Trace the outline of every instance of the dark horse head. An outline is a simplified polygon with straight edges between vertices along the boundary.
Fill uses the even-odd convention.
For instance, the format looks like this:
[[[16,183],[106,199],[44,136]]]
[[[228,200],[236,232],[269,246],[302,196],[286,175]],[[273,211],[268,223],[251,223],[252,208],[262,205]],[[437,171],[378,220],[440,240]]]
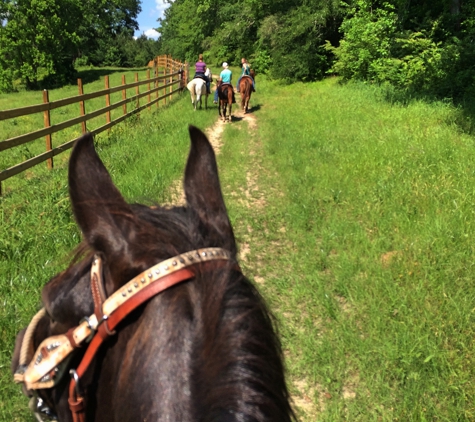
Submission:
[[[281,347],[274,328],[272,319],[261,297],[253,285],[240,271],[236,261],[236,244],[221,191],[214,152],[205,135],[198,129],[190,127],[191,147],[185,173],[184,186],[187,205],[182,207],[150,207],[126,202],[114,184],[95,150],[92,135],[86,135],[77,142],[71,156],[69,168],[69,188],[73,212],[84,238],[80,259],[48,282],[42,290],[42,301],[46,311],[33,332],[32,350],[47,337],[65,333],[95,311],[90,285],[90,272],[94,254],[102,258],[105,296],[110,296],[137,275],[160,262],[176,255],[201,248],[216,247],[228,250],[232,258],[219,266],[214,262],[196,271],[194,277],[172,287],[135,309],[116,327],[116,333],[105,341],[81,381],[81,387],[86,393],[86,421],[174,421],[178,422],[195,421],[289,421],[294,418],[285,382]],[[69,378],[65,376],[55,387],[37,391],[43,403],[63,421],[73,421],[67,402]],[[12,366],[16,369],[24,331],[18,336]],[[84,354],[84,349],[78,348],[68,365],[74,369]]]

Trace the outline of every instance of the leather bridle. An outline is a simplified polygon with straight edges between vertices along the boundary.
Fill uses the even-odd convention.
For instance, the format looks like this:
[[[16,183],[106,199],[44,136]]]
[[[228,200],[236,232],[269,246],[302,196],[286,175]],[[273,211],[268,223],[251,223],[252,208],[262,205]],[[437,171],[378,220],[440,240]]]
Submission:
[[[28,353],[33,347],[32,339],[36,326],[45,313],[43,308],[32,320],[25,333],[21,346],[19,366],[14,376],[15,382],[24,384],[27,390],[35,390],[52,388],[57,384],[66,370],[72,353],[84,344],[90,343],[77,369],[70,369],[71,379],[69,386],[69,406],[72,413],[74,422],[85,422],[85,403],[80,384],[81,378],[87,370],[104,340],[117,332],[113,329],[131,312],[154,296],[171,287],[196,276],[196,265],[213,261],[232,261],[231,253],[221,248],[205,248],[188,252],[163,261],[148,269],[135,277],[107,298],[102,277],[102,260],[98,254],[94,258],[91,267],[91,287],[94,304],[94,314],[83,319],[80,323],[65,334],[47,338],[40,344],[29,363],[27,357]],[[35,394],[36,402],[33,410],[38,420],[43,421],[42,415],[54,419],[53,413]]]

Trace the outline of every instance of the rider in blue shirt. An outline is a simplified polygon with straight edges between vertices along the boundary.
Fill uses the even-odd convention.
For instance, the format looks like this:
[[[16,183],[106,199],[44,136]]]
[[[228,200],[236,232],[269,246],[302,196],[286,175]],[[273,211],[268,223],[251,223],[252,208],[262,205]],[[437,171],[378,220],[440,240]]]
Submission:
[[[228,63],[224,62],[222,66],[224,67],[223,71],[221,71],[220,76],[220,80],[224,83],[232,83],[232,72],[228,67]],[[218,89],[215,90],[214,99],[214,100],[215,105],[218,101]]]

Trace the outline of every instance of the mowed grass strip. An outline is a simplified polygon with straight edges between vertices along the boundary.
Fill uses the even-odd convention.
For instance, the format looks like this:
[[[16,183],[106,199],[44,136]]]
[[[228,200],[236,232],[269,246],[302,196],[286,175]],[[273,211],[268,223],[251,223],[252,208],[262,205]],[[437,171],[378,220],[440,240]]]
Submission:
[[[257,122],[257,134],[247,131],[245,122],[228,129],[220,160],[228,204],[245,257],[244,264],[268,299],[279,320],[290,377],[290,387],[302,421],[344,421],[467,421],[475,419],[474,386],[474,320],[475,302],[474,263],[475,157],[473,137],[464,134],[452,123],[458,119],[458,110],[446,105],[415,102],[406,107],[385,102],[381,91],[363,86],[340,86],[334,78],[318,83],[285,86],[260,79],[257,92],[252,101]]]
[[[13,384],[10,368],[10,361],[17,332],[26,326],[40,306],[40,293],[43,286],[51,277],[66,267],[71,259],[71,253],[82,239],[71,214],[67,186],[67,160],[70,154],[66,152],[53,171],[45,171],[28,179],[18,179],[16,186],[0,197],[0,300],[0,421],[4,422],[34,420],[27,408],[27,399],[21,395],[19,386]],[[170,186],[182,176],[189,148],[188,124],[193,124],[201,128],[209,127],[216,120],[217,110],[215,106],[207,111],[193,111],[187,91],[182,97],[169,106],[150,113],[145,111],[141,115],[115,127],[110,136],[105,135],[96,137],[97,150],[109,170],[114,181],[129,202],[162,203],[170,201]]]

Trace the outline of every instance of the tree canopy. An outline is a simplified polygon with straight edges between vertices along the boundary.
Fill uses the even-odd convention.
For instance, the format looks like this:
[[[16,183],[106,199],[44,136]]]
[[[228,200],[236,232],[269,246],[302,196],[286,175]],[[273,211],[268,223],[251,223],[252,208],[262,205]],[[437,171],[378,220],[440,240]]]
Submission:
[[[343,10],[339,0],[230,0],[226,1],[210,0],[167,0],[170,4],[158,29],[161,35],[164,51],[178,57],[192,62],[196,61],[198,54],[204,51],[205,57],[217,64],[223,61],[238,64],[241,57],[248,57],[257,71],[264,72],[268,71],[276,77],[287,77],[292,79],[309,80],[323,76],[331,62],[331,54],[324,48],[325,40],[339,40],[338,29],[343,17]]]
[[[460,97],[473,89],[475,71],[474,60],[475,0],[422,0],[416,2],[409,0],[221,0],[166,0],[171,4],[159,24],[164,52],[194,62],[200,52],[204,52],[206,59],[217,64],[226,61],[237,64],[242,56],[248,57],[258,72],[268,72],[275,77],[296,80],[313,80],[331,73],[340,74],[344,80],[356,79],[379,83],[386,83],[404,91],[416,93],[430,93],[440,97]]]
[[[154,55],[167,54],[194,63],[201,52],[209,64],[219,65],[224,61],[238,65],[242,56],[248,58],[257,72],[268,73],[271,77],[307,81],[318,79],[330,74],[338,74],[345,80],[359,80],[388,85],[407,93],[427,93],[440,97],[459,98],[473,94],[475,78],[475,0],[328,0],[161,0],[169,4],[163,18],[157,21],[159,41],[149,40],[144,36],[135,41],[133,37],[137,16],[141,9],[140,0],[4,0],[0,5],[0,90],[11,89],[12,79],[20,77],[29,85],[34,86],[41,72],[60,84],[69,78],[75,64],[130,66],[145,65]]]
[[[140,0],[3,0],[0,7],[0,92],[12,89],[14,79],[21,78],[28,87],[34,87],[39,79],[43,77],[43,83],[61,85],[70,81],[75,72],[73,64],[82,64],[124,66],[142,66],[159,53],[159,43],[143,36],[136,40],[133,38],[134,30],[138,29],[137,16],[141,9]]]

